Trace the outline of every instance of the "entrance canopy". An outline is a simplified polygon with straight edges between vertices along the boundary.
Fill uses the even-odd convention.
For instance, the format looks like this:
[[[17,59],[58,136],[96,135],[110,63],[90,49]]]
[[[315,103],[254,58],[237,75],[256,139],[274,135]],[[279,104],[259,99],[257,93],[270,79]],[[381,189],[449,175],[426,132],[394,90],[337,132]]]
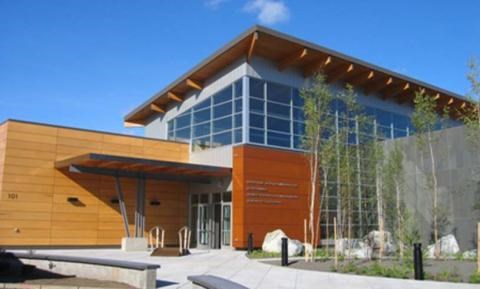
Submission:
[[[231,175],[231,168],[178,162],[165,161],[149,159],[120,156],[93,153],[89,153],[54,162],[57,169],[67,169],[71,172],[80,173],[87,173],[121,177],[150,179],[187,182],[204,183],[210,183],[213,178],[222,177]]]
[[[75,173],[82,173],[112,176],[115,180],[115,186],[118,196],[118,201],[123,220],[126,237],[130,237],[129,224],[123,192],[120,181],[120,177],[133,178],[137,180],[137,189],[135,205],[135,216],[134,237],[143,237],[145,229],[145,198],[146,196],[145,183],[147,179],[187,182],[204,183],[210,183],[212,179],[231,175],[231,168],[176,162],[120,156],[92,153],[90,153],[54,162],[57,169],[68,169],[68,171]]]

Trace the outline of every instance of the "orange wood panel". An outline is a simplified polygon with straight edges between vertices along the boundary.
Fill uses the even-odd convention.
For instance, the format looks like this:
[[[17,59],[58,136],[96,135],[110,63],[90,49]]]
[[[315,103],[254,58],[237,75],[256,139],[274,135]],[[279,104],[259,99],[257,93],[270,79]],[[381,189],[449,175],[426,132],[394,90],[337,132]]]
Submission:
[[[59,171],[54,168],[54,162],[61,159],[92,152],[162,160],[187,162],[189,156],[188,145],[165,141],[59,127],[13,121],[8,121],[0,126],[0,246],[57,245],[119,245],[124,233],[122,219],[118,204],[111,204],[111,199],[117,197],[113,178],[88,175],[75,174]],[[188,209],[188,191],[187,185],[175,182],[152,181],[148,180],[147,185],[146,218],[147,228],[159,224],[167,228],[167,243],[177,243],[176,231],[187,223]],[[133,233],[136,181],[131,179],[121,179],[125,196],[131,232]],[[67,197],[78,197],[79,204],[72,204],[67,201]],[[154,199],[160,201],[160,206],[150,206],[149,201]]]
[[[234,147],[233,152],[233,247],[238,248],[245,248],[247,244],[248,233],[254,233],[254,247],[260,247],[267,232],[277,229],[282,229],[289,237],[303,241],[304,237],[304,221],[308,214],[309,168],[307,160],[303,153],[246,145]]]

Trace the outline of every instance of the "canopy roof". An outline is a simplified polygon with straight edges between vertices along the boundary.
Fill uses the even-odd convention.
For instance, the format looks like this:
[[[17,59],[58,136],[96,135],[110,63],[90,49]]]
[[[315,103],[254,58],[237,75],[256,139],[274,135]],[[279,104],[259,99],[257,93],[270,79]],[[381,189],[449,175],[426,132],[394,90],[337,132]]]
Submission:
[[[401,103],[413,103],[414,91],[423,90],[437,100],[439,112],[446,105],[456,108],[465,106],[468,102],[463,96],[377,66],[318,45],[260,26],[253,26],[179,78],[149,99],[126,116],[125,121],[127,125],[145,125],[152,114],[163,113],[177,103],[182,101],[189,90],[203,90],[203,82],[217,73],[226,66],[239,58],[245,57],[248,63],[254,55],[268,59],[276,63],[279,70],[283,70],[289,67],[294,67],[300,69],[306,78],[320,71],[327,75],[327,82],[343,81],[364,90],[366,94],[379,93],[384,99],[391,98]]]
[[[114,176],[136,178],[142,177],[144,178],[162,180],[207,183],[211,182],[212,178],[218,177],[222,177],[231,175],[231,168],[196,164],[166,161],[101,154],[89,153],[62,160],[56,161],[54,166],[58,169],[67,169],[71,172],[96,174]]]

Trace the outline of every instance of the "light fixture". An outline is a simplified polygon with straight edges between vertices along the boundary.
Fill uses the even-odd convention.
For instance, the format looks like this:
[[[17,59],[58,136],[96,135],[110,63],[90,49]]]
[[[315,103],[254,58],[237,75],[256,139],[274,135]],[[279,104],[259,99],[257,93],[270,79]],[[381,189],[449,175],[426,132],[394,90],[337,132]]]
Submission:
[[[118,204],[119,202],[118,198],[112,198],[110,201],[110,203],[114,204]]]
[[[156,200],[152,200],[151,202],[150,200],[150,205],[153,206],[159,206],[160,205],[160,201]]]
[[[79,199],[76,197],[68,197],[67,200],[68,202],[73,203],[79,202]]]

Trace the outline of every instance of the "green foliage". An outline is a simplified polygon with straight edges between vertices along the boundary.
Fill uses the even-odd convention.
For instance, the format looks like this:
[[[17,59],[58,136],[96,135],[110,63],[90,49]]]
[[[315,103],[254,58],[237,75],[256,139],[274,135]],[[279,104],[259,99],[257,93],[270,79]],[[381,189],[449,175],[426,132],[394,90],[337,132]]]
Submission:
[[[461,117],[466,127],[467,140],[475,151],[476,152],[480,151],[480,110],[479,112],[480,104],[480,70],[479,65],[476,59],[472,59],[469,64],[469,73],[467,74],[467,78],[470,84],[470,91],[467,97],[472,105],[467,105],[461,109]]]
[[[469,281],[471,283],[480,283],[480,272],[474,272],[471,276],[470,274]]]
[[[253,250],[249,255],[248,253],[248,257],[254,259],[273,258],[277,258],[281,257],[281,255],[280,253],[276,253],[266,252],[262,250]]]
[[[330,258],[332,258],[334,254],[334,250],[333,249],[321,248],[317,248],[316,253],[316,257],[323,259]]]
[[[471,105],[466,105],[460,108],[460,112],[461,118],[466,128],[466,139],[473,153],[477,155],[480,151],[480,66],[476,59],[472,59],[469,64],[469,71],[467,75],[467,78],[470,84],[470,90],[467,96]],[[472,206],[474,210],[480,210],[480,201],[476,201]],[[478,188],[478,177],[475,178],[472,183]]]
[[[444,270],[436,274],[426,273],[425,275],[425,279],[430,280],[440,281],[447,282],[461,282],[462,280],[457,268],[455,267],[451,270],[453,271]]]
[[[424,90],[419,91],[415,92],[414,105],[415,103],[415,109],[412,115],[412,123],[415,128],[416,134],[416,138],[420,149],[425,150],[427,143],[428,139],[427,138],[432,131],[434,131],[435,127],[439,122],[439,117],[436,111],[436,107],[437,105],[436,101],[432,96],[426,95]]]
[[[460,252],[458,252],[455,254],[454,255],[454,259],[458,261],[463,261],[464,259],[463,254],[460,250]]]
[[[405,263],[398,265],[387,266],[378,262],[373,263],[372,265],[364,266],[360,266],[351,261],[346,264],[342,264],[337,271],[344,273],[353,273],[359,275],[374,276],[387,277],[394,278],[407,279],[412,277],[413,267],[409,264]]]

